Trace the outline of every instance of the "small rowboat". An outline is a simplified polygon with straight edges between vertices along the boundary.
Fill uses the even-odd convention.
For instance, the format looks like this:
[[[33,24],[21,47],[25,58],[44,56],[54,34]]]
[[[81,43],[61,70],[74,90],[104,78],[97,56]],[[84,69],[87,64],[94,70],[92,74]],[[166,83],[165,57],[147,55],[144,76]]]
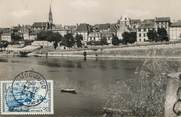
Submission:
[[[77,94],[76,90],[74,89],[62,89],[61,92],[64,93],[68,93]]]

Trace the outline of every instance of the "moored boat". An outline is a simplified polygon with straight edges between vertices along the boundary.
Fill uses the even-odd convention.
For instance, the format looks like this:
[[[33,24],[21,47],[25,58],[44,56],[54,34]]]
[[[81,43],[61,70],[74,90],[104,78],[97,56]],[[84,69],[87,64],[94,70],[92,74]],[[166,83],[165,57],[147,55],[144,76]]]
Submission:
[[[62,89],[61,92],[64,93],[68,93],[77,94],[76,90],[74,89]]]

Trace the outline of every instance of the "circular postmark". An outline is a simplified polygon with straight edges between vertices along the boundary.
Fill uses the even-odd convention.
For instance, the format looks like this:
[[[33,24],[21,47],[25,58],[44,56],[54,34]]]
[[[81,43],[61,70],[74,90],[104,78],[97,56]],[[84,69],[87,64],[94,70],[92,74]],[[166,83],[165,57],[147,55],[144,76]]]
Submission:
[[[46,97],[48,89],[48,85],[46,79],[45,80],[44,76],[37,72],[30,70],[28,71],[22,72],[17,75],[14,80],[12,84],[12,94],[15,100],[16,101],[21,104],[25,106],[31,107],[32,106],[36,106],[43,102],[43,101]]]

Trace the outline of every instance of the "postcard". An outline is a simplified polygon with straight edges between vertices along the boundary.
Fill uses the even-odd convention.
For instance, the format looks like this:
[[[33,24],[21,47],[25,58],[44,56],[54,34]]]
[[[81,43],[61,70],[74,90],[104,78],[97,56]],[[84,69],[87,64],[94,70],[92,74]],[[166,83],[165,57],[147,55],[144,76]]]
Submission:
[[[181,4],[181,0],[106,0],[0,0],[0,117],[92,117],[181,117],[181,14],[179,11]]]

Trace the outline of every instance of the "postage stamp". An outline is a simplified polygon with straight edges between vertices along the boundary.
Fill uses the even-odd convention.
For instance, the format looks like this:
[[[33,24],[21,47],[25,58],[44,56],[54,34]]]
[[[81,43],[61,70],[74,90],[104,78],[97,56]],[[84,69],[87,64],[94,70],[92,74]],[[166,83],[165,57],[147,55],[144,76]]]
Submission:
[[[4,115],[44,115],[54,114],[53,95],[53,81],[51,80],[45,80],[45,78],[40,74],[36,72],[32,71],[26,71],[17,75],[13,81],[1,81],[1,114]]]

